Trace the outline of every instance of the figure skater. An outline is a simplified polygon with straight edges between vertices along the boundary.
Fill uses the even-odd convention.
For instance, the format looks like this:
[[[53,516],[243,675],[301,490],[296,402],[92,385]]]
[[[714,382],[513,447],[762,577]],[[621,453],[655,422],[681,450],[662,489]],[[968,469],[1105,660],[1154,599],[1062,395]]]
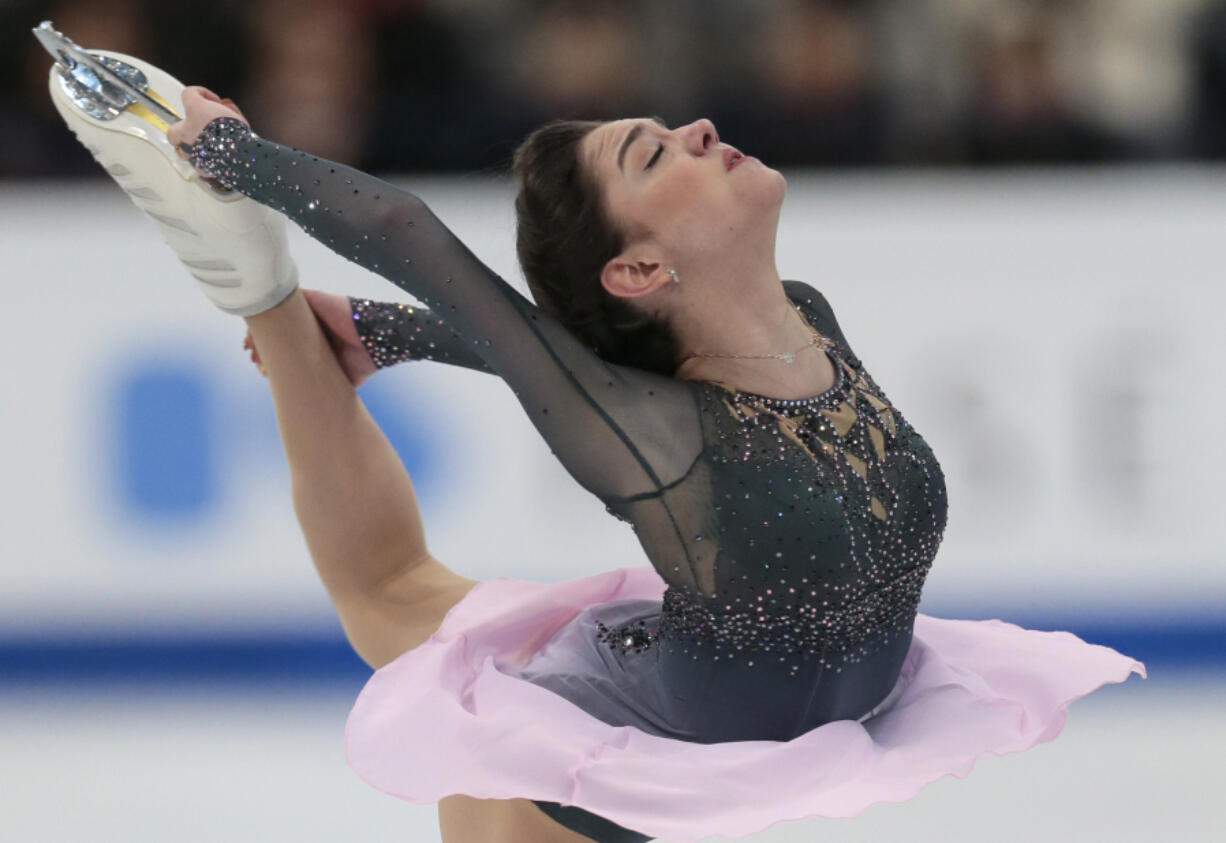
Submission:
[[[1132,659],[1064,632],[1040,632],[997,621],[955,621],[917,615],[917,604],[946,525],[946,483],[933,452],[866,371],[822,294],[806,283],[781,280],[773,252],[786,181],[777,171],[723,143],[707,119],[673,129],[651,119],[551,123],[532,133],[515,155],[518,257],[537,304],[528,301],[481,263],[415,195],[356,170],[259,138],[236,108],[198,87],[182,92],[183,119],[166,134],[202,174],[287,215],[324,244],[400,286],[428,307],[339,301],[297,291],[244,278],[253,305],[226,308],[247,315],[250,338],[268,375],[291,471],[295,506],[312,555],[355,650],[376,669],[346,726],[349,763],[372,785],[414,803],[438,801],[444,840],[697,840],[710,835],[742,836],[788,818],[852,816],[875,802],[905,800],[942,774],[965,775],[978,757],[1026,749],[1060,733],[1069,701],[1145,668]],[[354,382],[397,360],[425,356],[485,370],[503,379],[571,476],[634,529],[650,563],[550,585],[499,578],[475,585],[429,555],[410,480],[354,394]]]

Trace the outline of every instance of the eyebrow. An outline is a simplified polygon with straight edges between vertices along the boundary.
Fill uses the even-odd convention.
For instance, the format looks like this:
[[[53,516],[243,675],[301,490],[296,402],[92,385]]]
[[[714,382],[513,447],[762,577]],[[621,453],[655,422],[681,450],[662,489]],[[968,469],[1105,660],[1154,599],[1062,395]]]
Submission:
[[[633,142],[642,132],[646,124],[639,122],[631,129],[622,143],[618,153],[618,169],[624,172],[624,159],[627,152],[628,148]],[[660,117],[652,117],[651,120],[663,128],[667,128],[664,122]]]

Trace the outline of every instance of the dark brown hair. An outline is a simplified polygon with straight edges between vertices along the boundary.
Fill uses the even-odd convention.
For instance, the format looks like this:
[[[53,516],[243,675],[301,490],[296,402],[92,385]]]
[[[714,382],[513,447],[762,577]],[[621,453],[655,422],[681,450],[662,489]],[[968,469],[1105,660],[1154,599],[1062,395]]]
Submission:
[[[599,184],[580,159],[579,142],[602,123],[592,121],[558,120],[534,130],[515,151],[512,170],[520,186],[516,201],[518,259],[536,304],[609,362],[632,366],[672,376],[678,363],[676,341],[666,322],[605,291],[599,277],[605,264],[624,250],[628,235],[612,222],[603,204]]]

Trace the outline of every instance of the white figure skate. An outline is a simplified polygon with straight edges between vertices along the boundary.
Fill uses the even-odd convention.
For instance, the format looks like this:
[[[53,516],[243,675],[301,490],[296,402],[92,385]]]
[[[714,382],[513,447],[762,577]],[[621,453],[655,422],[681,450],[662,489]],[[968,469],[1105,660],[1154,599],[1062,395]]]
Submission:
[[[144,213],[157,224],[165,239],[213,303],[226,312],[245,317],[279,305],[297,286],[297,267],[288,251],[284,219],[278,213],[234,191],[225,190],[200,175],[166,140],[166,128],[181,118],[183,85],[167,73],[143,61],[118,53],[96,50],[84,51],[52,28],[49,20],[33,31],[55,59],[48,82],[53,103],[76,136]]]

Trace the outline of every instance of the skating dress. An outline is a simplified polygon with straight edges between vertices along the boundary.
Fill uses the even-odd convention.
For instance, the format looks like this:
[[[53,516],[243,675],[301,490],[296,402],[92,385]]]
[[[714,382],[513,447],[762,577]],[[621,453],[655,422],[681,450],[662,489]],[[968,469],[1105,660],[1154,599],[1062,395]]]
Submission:
[[[942,774],[965,775],[977,758],[1026,748],[1059,733],[1069,701],[1145,668],[1137,661],[1064,632],[1039,632],[999,621],[944,620],[916,614],[921,592],[947,522],[944,474],[931,450],[870,376],[847,342],[825,297],[804,282],[784,281],[784,292],[815,332],[837,375],[833,387],[807,399],[778,399],[707,381],[686,381],[606,362],[479,261],[414,194],[350,168],[259,138],[237,120],[219,118],[208,125],[193,148],[196,164],[222,182],[287,215],[321,243],[388,279],[425,304],[424,309],[355,301],[355,319],[376,363],[426,356],[489,371],[511,387],[531,421],[575,480],[634,530],[649,562],[555,584],[499,578],[481,583],[448,613],[435,636],[374,673],[355,705],[346,728],[349,764],[373,786],[412,802],[431,802],[455,792],[483,798],[529,798],[566,825],[605,842],[746,835],[779,821],[815,815],[851,816],[874,802],[904,800]]]

